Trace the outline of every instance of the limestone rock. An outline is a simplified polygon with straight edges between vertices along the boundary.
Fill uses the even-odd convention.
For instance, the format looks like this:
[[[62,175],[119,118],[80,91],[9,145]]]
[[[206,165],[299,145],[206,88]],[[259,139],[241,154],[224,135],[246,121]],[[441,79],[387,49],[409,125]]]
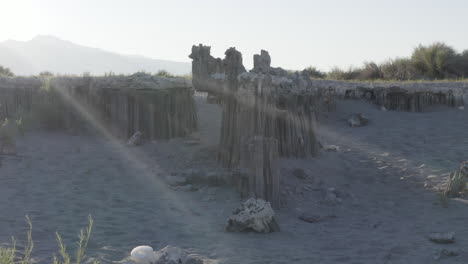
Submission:
[[[127,145],[130,146],[136,146],[141,144],[142,133],[139,131],[138,131],[134,133],[127,142]]]
[[[444,244],[450,244],[455,242],[455,233],[453,232],[450,232],[446,233],[433,233],[429,235],[429,240],[435,243]]]
[[[337,152],[339,151],[339,147],[335,145],[324,145],[323,148],[325,151],[330,152]]]
[[[336,205],[340,204],[342,201],[342,200],[343,199],[339,198],[339,194],[337,190],[334,188],[329,188],[325,190],[324,197],[322,203],[333,206]]]
[[[167,246],[158,251],[154,251],[152,247],[148,246],[138,246],[131,251],[131,255],[130,259],[137,264],[203,264],[203,260],[196,256],[192,255],[188,255],[183,249],[176,247],[171,246]]]
[[[226,231],[231,232],[245,232],[252,231],[262,233],[266,233],[280,231],[279,225],[277,223],[275,218],[275,214],[269,202],[263,201],[265,200],[251,198],[242,204],[240,207],[233,211],[233,214],[229,217],[228,222],[226,227]]]
[[[369,119],[362,114],[360,113],[356,113],[358,114],[354,114],[347,119],[349,126],[354,127],[359,127],[367,125],[369,121]]]
[[[140,264],[150,264],[154,262],[156,260],[153,248],[149,246],[139,246],[134,248],[131,252],[130,257],[135,263]]]

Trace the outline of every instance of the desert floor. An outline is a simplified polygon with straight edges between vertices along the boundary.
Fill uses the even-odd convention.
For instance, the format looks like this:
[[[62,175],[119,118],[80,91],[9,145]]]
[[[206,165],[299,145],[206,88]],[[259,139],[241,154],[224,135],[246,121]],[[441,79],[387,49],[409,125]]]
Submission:
[[[434,108],[422,113],[413,113],[382,111],[367,102],[350,100],[338,102],[337,111],[320,116],[320,139],[323,144],[339,145],[339,152],[321,152],[318,157],[307,159],[285,159],[280,162],[285,206],[276,212],[282,232],[267,234],[245,233],[227,233],[223,229],[230,212],[242,202],[238,194],[230,187],[198,185],[193,188],[168,186],[166,179],[190,170],[194,173],[205,174],[222,173],[216,162],[216,145],[219,138],[220,106],[205,103],[204,97],[196,97],[199,114],[200,131],[190,138],[165,141],[149,142],[137,147],[127,147],[105,138],[89,135],[73,135],[57,132],[30,132],[18,139],[18,156],[2,156],[0,171],[0,241],[9,242],[11,235],[23,241],[28,227],[23,217],[28,214],[33,221],[34,257],[41,263],[50,259],[57,250],[55,230],[61,234],[71,248],[81,227],[85,227],[89,213],[94,217],[95,226],[90,245],[89,255],[97,257],[104,263],[120,261],[126,257],[134,246],[149,245],[156,249],[169,245],[179,246],[189,251],[206,257],[206,263],[370,263],[468,263],[468,199],[451,199],[445,208],[436,191],[446,180],[448,173],[457,169],[460,162],[468,159],[468,111],[451,108]],[[344,120],[350,113],[365,113],[371,120],[367,127],[349,128]],[[456,242],[450,245],[435,244],[426,238],[432,232],[455,232]],[[324,189],[335,187],[342,202],[335,205],[323,203]],[[304,213],[330,217],[319,223],[308,223],[297,218]],[[443,249],[456,250],[460,255],[435,260],[435,255]],[[293,171],[301,167],[308,176],[304,179],[298,178]]]

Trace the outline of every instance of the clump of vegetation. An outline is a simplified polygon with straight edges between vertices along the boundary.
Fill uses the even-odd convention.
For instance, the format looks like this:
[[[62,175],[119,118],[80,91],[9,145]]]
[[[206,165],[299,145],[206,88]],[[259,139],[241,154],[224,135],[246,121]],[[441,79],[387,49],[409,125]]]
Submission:
[[[164,77],[176,77],[167,71],[163,70],[159,70],[155,75],[155,76]]]
[[[13,77],[14,75],[12,71],[8,68],[6,67],[0,66],[0,76],[9,77]]]
[[[73,260],[64,243],[61,236],[57,233],[56,234],[59,247],[58,256],[54,253],[53,260],[53,264],[80,264],[85,262],[89,263],[89,259],[86,255],[86,252],[91,235],[93,226],[93,220],[90,215],[88,218],[88,224],[87,228],[81,230],[78,236],[79,240],[77,243],[77,247],[74,259]],[[0,247],[0,264],[29,264],[33,263],[31,260],[31,255],[34,247],[34,243],[32,237],[32,223],[29,217],[26,217],[29,228],[27,235],[27,241],[24,250],[21,251],[17,249],[16,239],[12,238],[12,245],[9,247]],[[98,261],[93,261],[92,264],[98,264]]]
[[[328,71],[327,77],[328,79],[339,80],[354,80],[359,78],[360,73],[359,69],[357,69],[353,67],[348,68],[348,70],[343,70],[337,67],[334,67],[329,73]]]
[[[468,50],[459,53],[453,48],[444,43],[438,42],[426,46],[420,45],[414,49],[412,55],[407,58],[398,58],[389,60],[380,64],[373,62],[364,63],[362,67],[343,70],[336,67],[326,74],[328,79],[343,80],[429,80],[452,79],[458,79],[468,77]]]
[[[308,77],[319,79],[324,79],[327,75],[326,73],[319,70],[316,67],[310,66],[303,70],[310,76]]]

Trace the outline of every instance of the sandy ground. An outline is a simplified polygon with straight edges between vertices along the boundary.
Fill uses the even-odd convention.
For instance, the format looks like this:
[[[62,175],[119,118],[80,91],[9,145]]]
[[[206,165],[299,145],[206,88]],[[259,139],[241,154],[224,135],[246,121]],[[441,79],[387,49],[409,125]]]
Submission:
[[[89,255],[97,257],[105,263],[123,260],[134,246],[146,244],[158,249],[168,245],[178,246],[220,263],[468,263],[468,226],[468,201],[462,199],[450,200],[447,208],[443,207],[434,189],[446,180],[449,172],[456,169],[461,161],[468,159],[468,113],[457,109],[439,108],[422,113],[384,112],[363,101],[339,101],[337,111],[321,117],[320,138],[324,144],[333,144],[340,147],[339,152],[322,152],[318,157],[306,160],[286,159],[281,161],[285,207],[277,211],[281,232],[272,234],[226,233],[224,227],[228,214],[242,201],[231,188],[199,185],[194,190],[178,189],[167,185],[162,179],[191,170],[203,174],[222,172],[215,160],[221,111],[218,106],[204,103],[203,98],[197,98],[201,130],[191,138],[147,143],[139,147],[125,147],[107,139],[88,135],[74,136],[63,133],[36,132],[27,134],[18,141],[19,157],[2,157],[0,172],[0,241],[7,242],[12,235],[21,240],[26,234],[25,214],[30,216],[34,224],[35,258],[42,262],[49,259],[57,249],[54,232],[59,231],[71,247],[79,229],[85,225],[89,213],[95,218],[95,225]],[[427,236],[432,232],[444,232],[455,231],[456,243],[451,245],[439,245],[428,241]],[[367,127],[349,128],[343,119],[355,112],[364,113],[372,119]],[[335,205],[322,203],[324,189],[335,187],[342,202]],[[334,217],[318,223],[310,223],[297,219],[303,213]],[[435,260],[433,255],[442,249],[458,250],[459,255]],[[293,171],[300,167],[308,174],[305,179],[295,177]]]

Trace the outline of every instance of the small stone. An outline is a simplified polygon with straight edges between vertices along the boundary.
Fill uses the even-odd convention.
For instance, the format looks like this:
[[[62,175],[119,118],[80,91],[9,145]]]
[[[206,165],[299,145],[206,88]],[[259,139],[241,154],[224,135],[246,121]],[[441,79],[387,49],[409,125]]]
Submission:
[[[324,198],[322,202],[328,205],[332,205],[333,206],[341,203],[342,201],[342,199],[338,197],[338,193],[335,188],[328,188],[325,192]]]
[[[298,218],[303,221],[311,223],[315,223],[324,221],[328,219],[336,218],[336,216],[334,215],[323,216],[310,214],[306,213],[304,213],[300,215],[299,214]]]
[[[350,117],[347,119],[349,126],[354,127],[359,127],[367,125],[369,121],[369,119],[362,114],[360,113],[356,114],[354,114]]]
[[[141,144],[141,140],[142,134],[140,131],[138,131],[134,133],[127,142],[127,146],[136,146]]]
[[[292,174],[296,177],[300,179],[306,179],[308,175],[305,172],[302,168],[297,168],[293,170]]]
[[[168,185],[173,186],[182,186],[186,184],[187,182],[186,178],[181,176],[166,176],[165,179],[165,181]]]
[[[324,145],[323,148],[325,151],[330,152],[337,152],[339,151],[339,147],[335,145]]]
[[[429,235],[429,240],[435,243],[444,244],[450,244],[455,242],[455,233],[453,232],[450,232],[446,233],[433,233]]]
[[[434,257],[433,255],[434,260],[439,260],[443,258],[450,257],[454,257],[459,255],[459,252],[457,250],[447,249],[439,249],[441,250],[436,250],[434,253]]]

